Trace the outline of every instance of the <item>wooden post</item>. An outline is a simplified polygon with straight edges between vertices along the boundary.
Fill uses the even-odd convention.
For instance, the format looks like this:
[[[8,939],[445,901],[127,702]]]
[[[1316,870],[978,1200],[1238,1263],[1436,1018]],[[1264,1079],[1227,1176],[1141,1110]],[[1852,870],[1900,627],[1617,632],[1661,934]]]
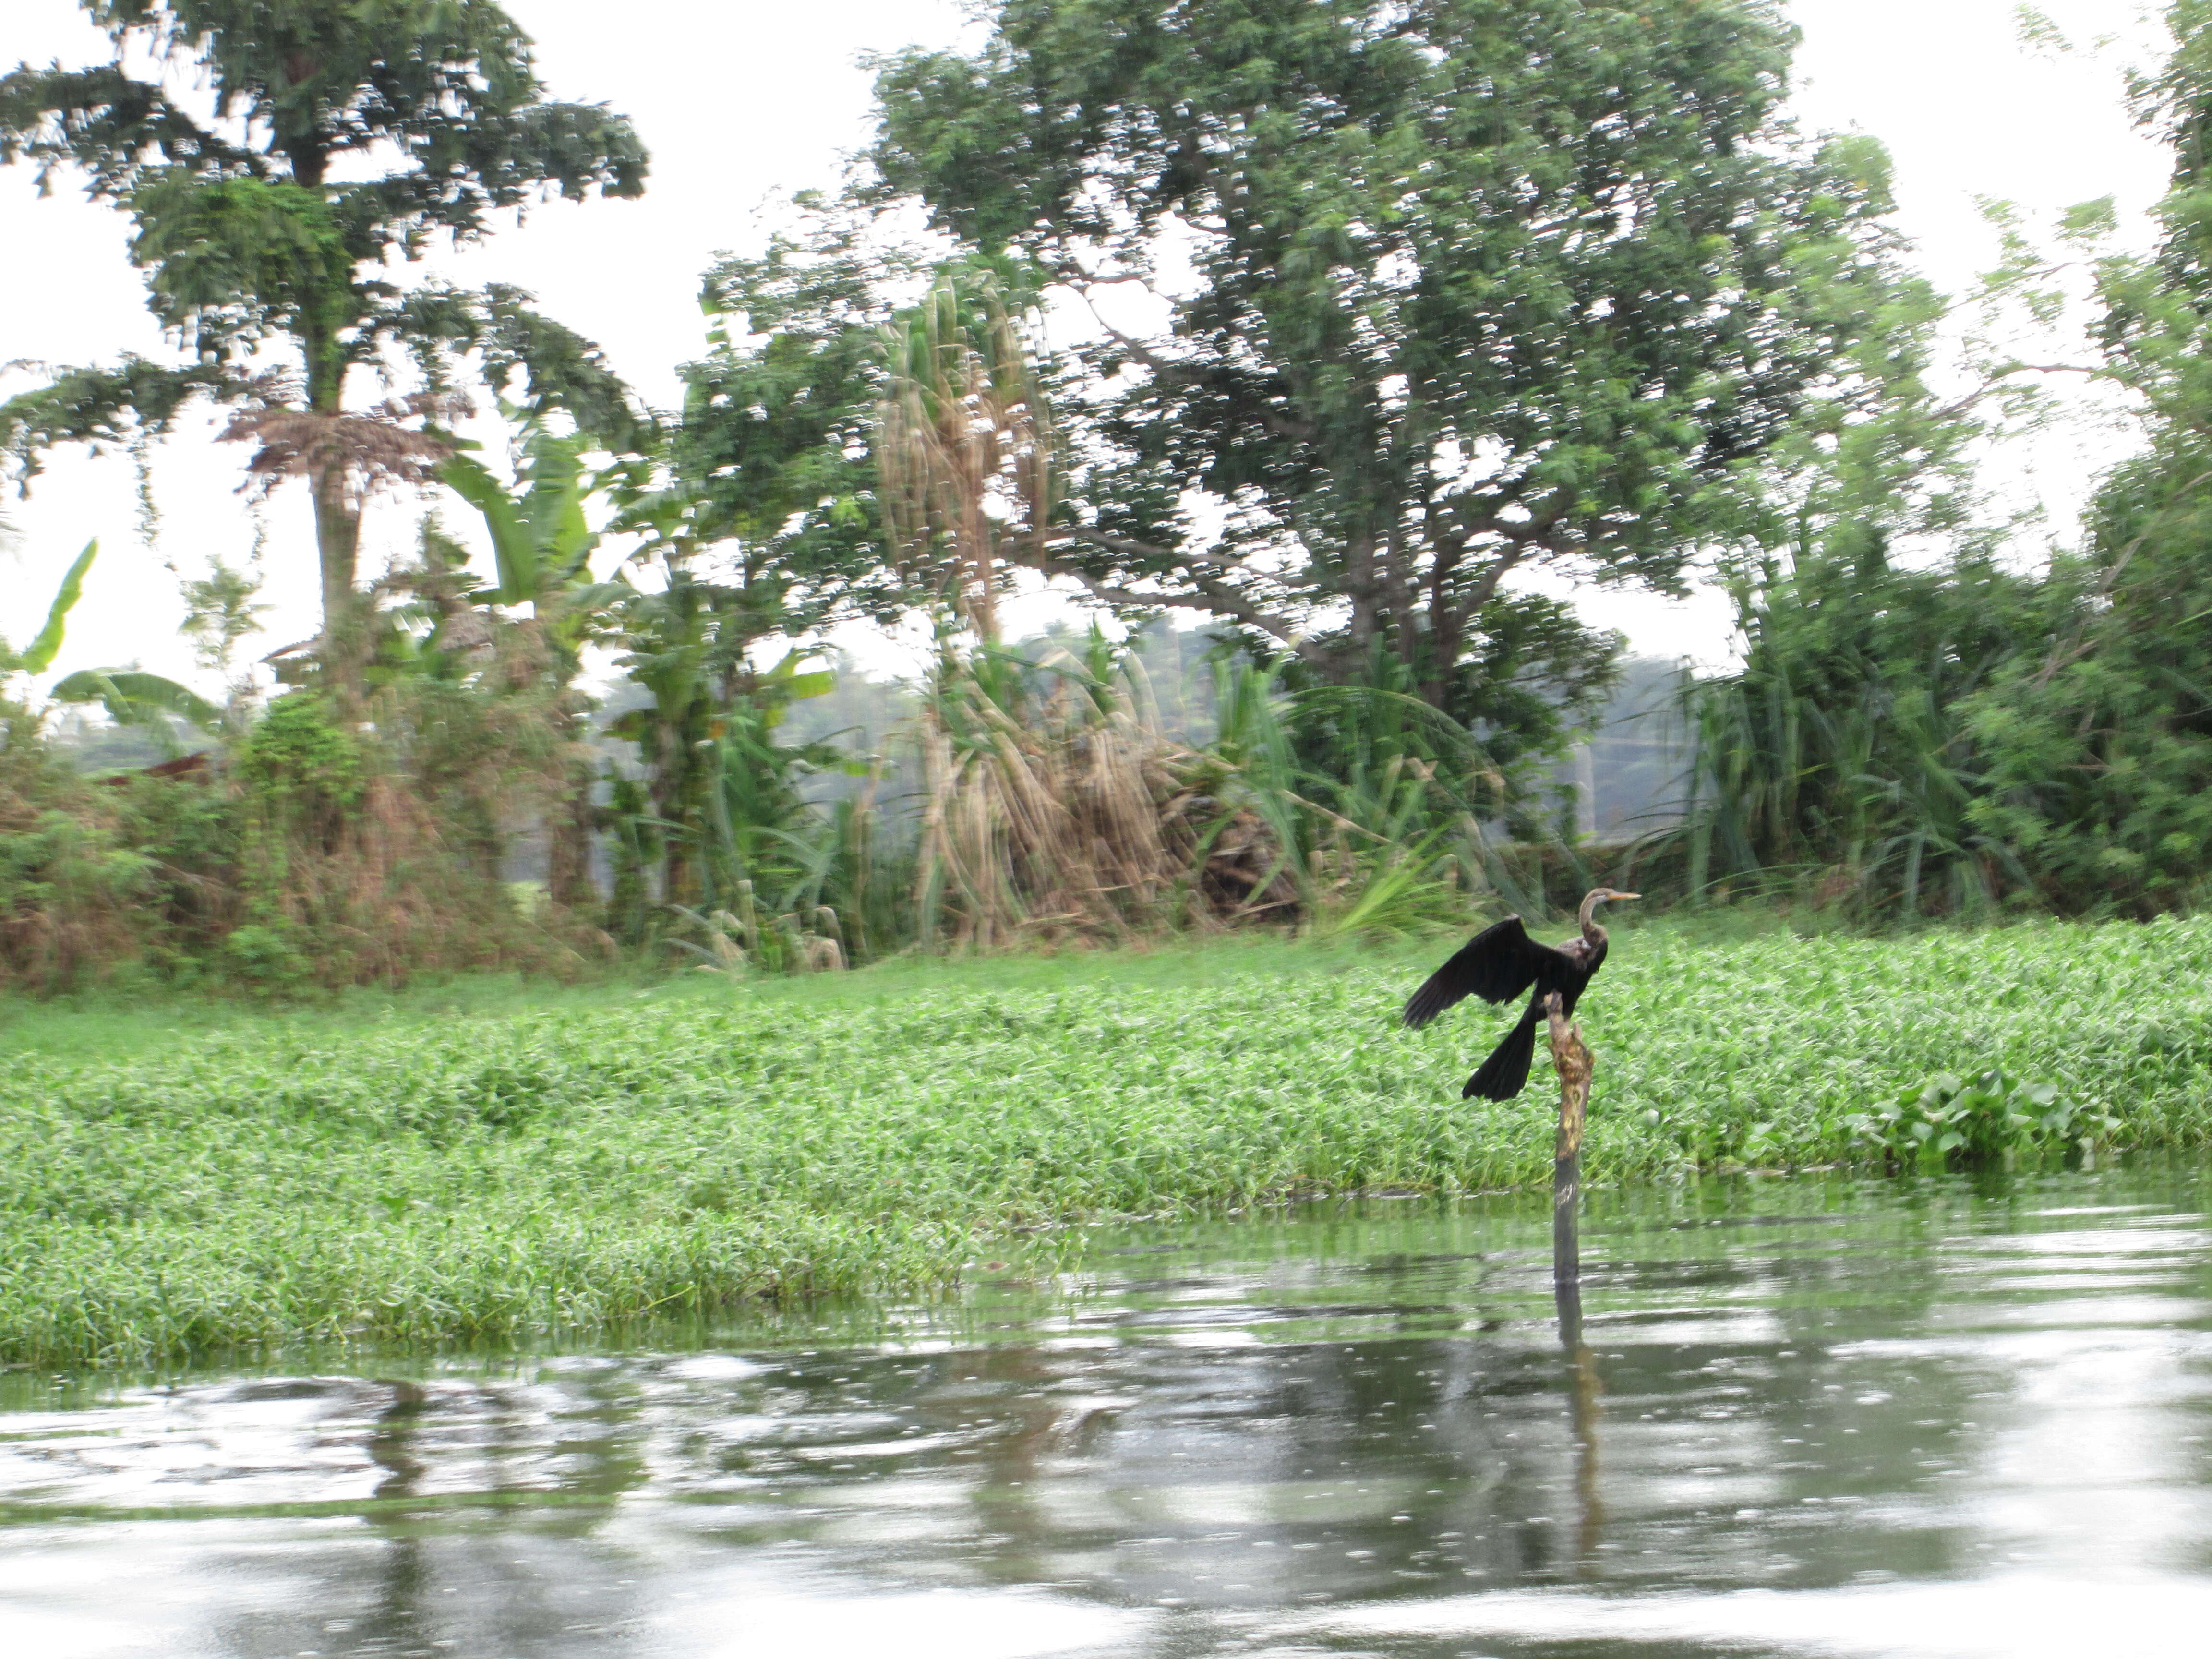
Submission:
[[[1556,992],[1547,998],[1550,1046],[1560,1086],[1560,1112],[1555,1147],[1553,1235],[1555,1295],[1560,1316],[1562,1341],[1572,1351],[1580,1342],[1578,1214],[1581,1155],[1594,1060],[1579,1031],[1563,1015]]]
[[[1578,1503],[1577,1562],[1583,1571],[1592,1567],[1607,1517],[1599,1489],[1598,1435],[1600,1382],[1595,1357],[1583,1338],[1579,1279],[1579,1200],[1581,1155],[1595,1060],[1578,1029],[1564,1017],[1557,993],[1547,997],[1550,1047],[1560,1085],[1559,1118],[1555,1147],[1553,1231],[1554,1285],[1560,1341],[1569,1366],[1570,1419],[1577,1449],[1576,1489]]]

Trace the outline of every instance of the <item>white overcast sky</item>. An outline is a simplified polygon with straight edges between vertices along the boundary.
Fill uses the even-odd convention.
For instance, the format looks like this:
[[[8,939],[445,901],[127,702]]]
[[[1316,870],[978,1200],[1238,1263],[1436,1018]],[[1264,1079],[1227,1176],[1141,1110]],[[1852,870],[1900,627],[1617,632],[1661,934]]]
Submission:
[[[649,402],[675,402],[675,366],[702,349],[697,278],[716,251],[757,245],[763,210],[802,187],[834,185],[842,156],[865,143],[870,90],[860,53],[975,38],[959,4],[942,0],[823,0],[801,7],[704,0],[512,0],[508,9],[536,38],[542,74],[553,96],[605,101],[633,118],[653,155],[643,201],[550,206],[437,268],[467,284],[507,280],[534,291],[547,312],[598,340]],[[2041,212],[2112,194],[2132,225],[2162,190],[2167,157],[2131,125],[2122,101],[2120,65],[2156,35],[2147,9],[2130,0],[2044,0],[2039,9],[2079,46],[2116,33],[2124,40],[2101,52],[2032,52],[2021,46],[2014,0],[1792,0],[1802,31],[1796,111],[1808,129],[1865,131],[1887,143],[1896,161],[1900,223],[1936,284],[1956,293],[1990,261],[1991,242],[1974,202],[1994,196]],[[211,554],[241,562],[253,542],[252,514],[237,493],[240,449],[213,444],[207,422],[189,423],[159,453],[154,473],[161,523],[157,549],[138,543],[134,470],[128,458],[56,454],[29,500],[0,504],[22,534],[13,553],[0,554],[0,636],[21,644],[38,626],[61,571],[89,537],[103,545],[55,673],[131,661],[186,679],[197,678],[182,640],[175,574],[198,574]],[[0,362],[84,362],[166,350],[126,258],[124,216],[87,203],[67,179],[40,201],[27,168],[0,169]],[[1711,593],[1680,605],[1608,592],[1583,598],[1586,615],[1626,632],[1638,652],[1718,661],[1726,653],[1726,610]],[[266,649],[314,630],[313,556],[306,500],[295,489],[270,504]],[[2039,495],[2060,537],[2114,438],[2062,431],[1991,472],[2002,491]],[[105,45],[73,0],[0,0],[0,64],[97,61]],[[365,572],[410,540],[420,503],[386,497],[374,505],[363,549]],[[840,641],[889,671],[904,661],[848,633]],[[1041,621],[1059,602],[1027,600],[1016,622]],[[0,379],[0,392],[33,383],[21,374]]]

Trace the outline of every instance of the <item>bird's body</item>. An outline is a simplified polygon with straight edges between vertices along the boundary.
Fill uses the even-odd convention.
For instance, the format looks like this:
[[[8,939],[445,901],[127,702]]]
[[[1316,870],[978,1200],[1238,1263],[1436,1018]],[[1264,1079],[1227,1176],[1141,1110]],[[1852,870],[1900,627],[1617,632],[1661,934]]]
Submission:
[[[1431,975],[1407,1002],[1402,1018],[1406,1026],[1418,1030],[1470,994],[1497,1004],[1530,992],[1530,1000],[1521,1018],[1468,1082],[1463,1098],[1511,1099],[1525,1086],[1533,1060],[1535,1030],[1545,1017],[1546,999],[1557,993],[1564,1016],[1571,1016],[1581,994],[1606,958],[1608,945],[1607,933],[1594,921],[1596,904],[1610,899],[1632,899],[1639,896],[1600,887],[1585,896],[1578,914],[1579,936],[1554,946],[1530,939],[1520,917],[1510,915],[1477,935]]]

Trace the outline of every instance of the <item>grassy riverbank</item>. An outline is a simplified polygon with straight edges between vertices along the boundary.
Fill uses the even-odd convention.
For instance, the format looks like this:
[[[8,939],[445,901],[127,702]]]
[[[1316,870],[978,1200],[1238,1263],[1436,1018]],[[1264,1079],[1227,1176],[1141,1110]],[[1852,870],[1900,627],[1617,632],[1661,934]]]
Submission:
[[[1546,1065],[1518,1103],[1462,1105],[1456,1091],[1503,1021],[1476,1009],[1416,1036],[1395,1029],[1394,1011],[1438,947],[1365,953],[1240,942],[1152,953],[894,967],[809,981],[542,992],[483,982],[293,1016],[200,1006],[0,1009],[0,1360],[46,1365],[143,1360],[215,1346],[316,1337],[436,1338],[616,1320],[647,1310],[817,1290],[920,1287],[951,1279],[991,1236],[1018,1226],[1328,1189],[1490,1188],[1547,1177],[1553,1105]],[[2045,926],[1889,941],[1770,934],[1720,942],[1662,923],[1623,937],[1584,1013],[1600,1066],[1588,1164],[1600,1182],[1665,1175],[1702,1163],[1820,1163],[1850,1153],[1852,1115],[1932,1074],[1998,1066],[2118,1119],[2116,1145],[2212,1144],[2212,922],[2085,928]]]

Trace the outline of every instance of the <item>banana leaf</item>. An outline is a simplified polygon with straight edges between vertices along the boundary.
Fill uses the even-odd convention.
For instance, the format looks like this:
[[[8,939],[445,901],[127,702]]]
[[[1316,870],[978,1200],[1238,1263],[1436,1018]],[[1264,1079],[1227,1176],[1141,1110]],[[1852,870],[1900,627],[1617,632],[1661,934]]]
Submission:
[[[79,599],[84,578],[98,551],[96,538],[88,544],[67,572],[52,605],[44,628],[17,659],[16,665],[23,672],[40,674],[51,665],[63,642],[67,615]]]
[[[221,730],[222,711],[185,687],[159,675],[128,670],[84,670],[65,678],[52,688],[52,696],[58,702],[80,704],[99,702],[118,725],[158,726],[164,714],[175,715],[202,729],[211,732]]]

